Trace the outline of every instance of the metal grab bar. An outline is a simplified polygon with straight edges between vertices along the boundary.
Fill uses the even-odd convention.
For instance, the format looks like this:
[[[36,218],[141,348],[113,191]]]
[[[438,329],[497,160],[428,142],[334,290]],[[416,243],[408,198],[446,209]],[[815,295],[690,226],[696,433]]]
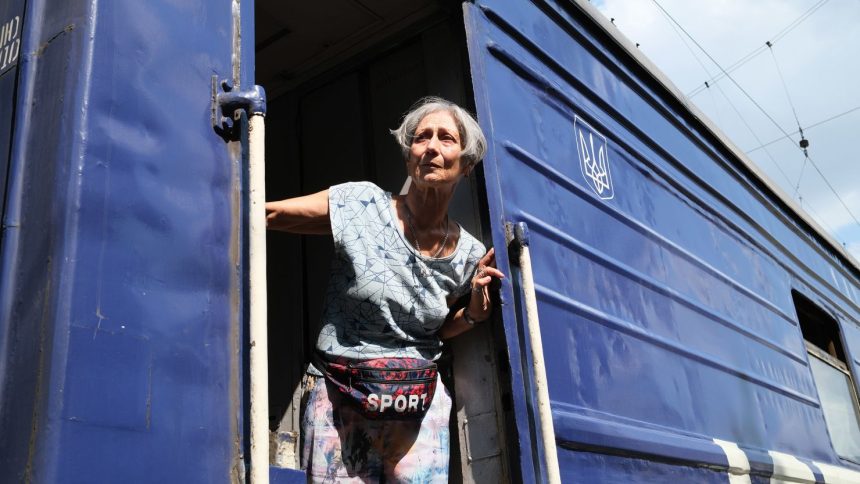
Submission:
[[[523,293],[526,312],[527,326],[531,349],[532,378],[537,395],[537,406],[539,422],[544,453],[544,463],[547,474],[547,482],[551,484],[557,484],[561,483],[554,429],[546,375],[536,296],[529,249],[528,227],[524,222],[518,222],[514,230],[514,239],[519,247],[519,263],[521,272]]]
[[[249,191],[249,291],[250,317],[249,327],[250,405],[250,448],[251,484],[269,484],[269,425],[267,314],[266,242],[265,185],[265,126],[263,113],[256,112],[251,115],[248,121]]]

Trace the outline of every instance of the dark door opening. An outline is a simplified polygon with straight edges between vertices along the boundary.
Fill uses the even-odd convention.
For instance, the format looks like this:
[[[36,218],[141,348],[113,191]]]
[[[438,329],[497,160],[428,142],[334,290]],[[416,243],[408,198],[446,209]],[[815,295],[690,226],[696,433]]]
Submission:
[[[340,1],[322,8],[305,2],[277,2],[272,0],[256,2],[256,81],[267,89],[269,103],[267,119],[266,186],[268,201],[312,193],[342,182],[368,180],[393,193],[400,193],[406,179],[402,156],[388,130],[397,126],[403,113],[420,97],[434,94],[451,100],[474,112],[461,7],[449,1],[383,2]],[[270,428],[273,432],[273,466],[298,468],[302,381],[309,353],[315,344],[333,246],[329,237],[269,233],[268,242],[269,371]],[[497,381],[496,354],[489,326],[458,338],[450,344],[455,378],[447,385],[455,396],[460,386],[467,387],[462,398],[455,397],[455,413],[452,417],[452,482],[476,480],[459,473],[471,474],[473,465],[497,470],[491,477],[483,469],[477,472],[495,481],[506,479],[500,398]],[[451,206],[450,215],[471,233],[488,242],[485,206],[480,168],[476,176],[461,183]],[[499,452],[484,452],[485,446],[463,431],[469,416],[473,422],[471,432],[488,440]],[[482,456],[466,455],[471,441],[482,445]]]

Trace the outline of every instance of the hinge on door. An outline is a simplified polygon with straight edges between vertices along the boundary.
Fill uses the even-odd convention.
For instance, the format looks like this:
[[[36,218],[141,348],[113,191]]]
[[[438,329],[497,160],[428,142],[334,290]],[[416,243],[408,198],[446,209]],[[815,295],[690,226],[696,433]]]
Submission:
[[[242,91],[234,91],[232,83],[228,80],[218,81],[218,77],[213,74],[211,90],[211,122],[214,130],[227,141],[237,140],[239,136],[234,123],[237,113],[241,110],[245,111],[249,117],[257,115],[266,116],[266,95],[262,86],[256,85],[250,90]]]

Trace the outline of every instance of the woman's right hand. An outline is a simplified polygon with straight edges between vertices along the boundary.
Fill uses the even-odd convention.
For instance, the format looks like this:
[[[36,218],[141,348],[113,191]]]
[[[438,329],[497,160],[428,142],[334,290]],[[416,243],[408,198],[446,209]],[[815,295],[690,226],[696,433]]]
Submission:
[[[472,280],[472,292],[468,308],[469,316],[476,321],[482,321],[488,319],[492,312],[492,299],[489,291],[493,278],[497,278],[501,279],[505,277],[504,273],[496,268],[494,248],[491,248],[478,262],[475,275]]]
[[[310,195],[269,202],[265,203],[267,229],[302,234],[331,234],[328,199],[328,189]]]
[[[494,278],[504,278],[505,274],[496,268],[494,248],[491,248],[478,262],[475,273],[471,281],[472,291],[468,305],[464,308],[459,308],[451,312],[438,333],[440,338],[447,339],[455,336],[473,328],[473,324],[466,317],[466,312],[473,322],[479,322],[488,319],[492,313],[493,298],[490,293],[490,284]]]

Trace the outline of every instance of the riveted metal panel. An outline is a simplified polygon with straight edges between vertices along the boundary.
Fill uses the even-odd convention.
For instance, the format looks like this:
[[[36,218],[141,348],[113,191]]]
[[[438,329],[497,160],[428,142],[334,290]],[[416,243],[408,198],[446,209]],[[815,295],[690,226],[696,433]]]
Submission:
[[[472,77],[480,122],[490,137],[490,150],[485,162],[494,240],[505,273],[518,274],[507,262],[505,222],[527,222],[531,231],[531,246],[551,401],[563,475],[574,476],[590,457],[569,453],[590,452],[604,463],[588,462],[590,482],[616,479],[625,460],[597,457],[601,452],[723,469],[728,469],[727,455],[713,440],[736,442],[746,450],[756,473],[773,472],[769,449],[819,462],[852,467],[832,452],[791,298],[791,290],[801,285],[855,326],[860,319],[857,269],[788,206],[714,131],[698,119],[661,79],[606,31],[586,2],[539,0],[520,2],[482,0],[466,7]],[[529,350],[523,332],[516,276],[503,288],[504,316],[515,389],[524,393],[514,401],[524,481],[541,476],[527,363]]]

